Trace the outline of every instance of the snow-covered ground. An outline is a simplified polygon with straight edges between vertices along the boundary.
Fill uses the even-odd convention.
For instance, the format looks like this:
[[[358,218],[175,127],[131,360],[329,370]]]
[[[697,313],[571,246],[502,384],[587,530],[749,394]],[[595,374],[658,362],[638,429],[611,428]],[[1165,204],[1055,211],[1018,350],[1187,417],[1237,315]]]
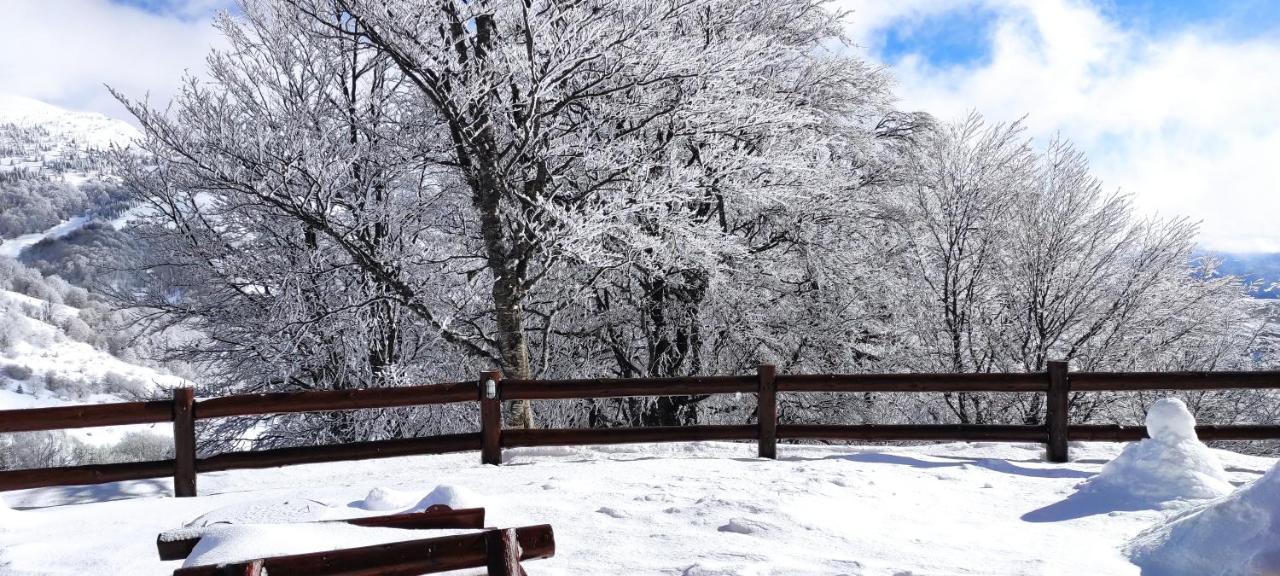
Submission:
[[[0,574],[167,574],[182,563],[157,561],[154,537],[205,515],[263,522],[356,516],[415,508],[437,486],[458,487],[452,497],[484,503],[488,524],[503,527],[550,523],[556,531],[557,557],[529,564],[531,574],[720,575],[814,574],[883,575],[996,574],[1137,575],[1141,570],[1125,556],[1132,537],[1193,506],[1181,501],[1137,507],[1132,500],[1076,488],[1121,452],[1121,444],[1072,444],[1072,463],[1045,463],[1042,446],[1033,444],[959,443],[908,447],[780,446],[778,461],[754,458],[755,445],[742,443],[691,443],[607,447],[506,450],[503,467],[482,466],[476,453],[300,466],[200,475],[200,498],[169,498],[170,481],[158,480],[0,494],[16,511],[0,510]],[[1232,485],[1254,481],[1276,464],[1272,459],[1214,451]],[[291,544],[324,548],[339,540],[353,545],[397,537],[392,533],[302,534]],[[269,529],[261,536],[268,543],[288,532]],[[426,535],[405,532],[404,540]]]

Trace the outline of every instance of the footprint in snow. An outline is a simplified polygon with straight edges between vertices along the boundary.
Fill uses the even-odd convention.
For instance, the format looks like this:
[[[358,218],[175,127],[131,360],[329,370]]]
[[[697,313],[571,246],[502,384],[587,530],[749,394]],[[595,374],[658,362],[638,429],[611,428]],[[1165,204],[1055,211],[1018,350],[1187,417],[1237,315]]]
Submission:
[[[773,531],[775,527],[770,524],[752,519],[744,518],[731,518],[726,525],[719,526],[718,531],[742,534],[753,534]]]
[[[596,512],[600,513],[613,518],[621,519],[630,517],[630,514],[624,511],[609,507],[601,507]]]

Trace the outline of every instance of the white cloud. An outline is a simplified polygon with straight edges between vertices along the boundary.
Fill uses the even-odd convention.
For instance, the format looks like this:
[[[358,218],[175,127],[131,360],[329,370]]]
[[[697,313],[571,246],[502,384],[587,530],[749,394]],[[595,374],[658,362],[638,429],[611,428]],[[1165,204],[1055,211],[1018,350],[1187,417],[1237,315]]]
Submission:
[[[226,5],[225,0],[179,0],[168,4],[165,16],[102,0],[10,0],[5,3],[6,21],[10,24],[0,36],[0,91],[35,98],[74,109],[91,110],[126,119],[128,115],[103,87],[106,83],[136,98],[149,94],[154,103],[166,103],[179,86],[182,75],[187,69],[199,75],[205,69],[204,59],[210,48],[220,42],[220,36],[212,26],[209,9]]]
[[[856,11],[850,33],[860,45],[875,49],[877,31],[953,11],[982,7],[996,13],[990,57],[973,64],[940,69],[910,55],[892,64],[904,108],[923,109],[949,120],[976,108],[991,119],[1009,121],[1027,115],[1027,127],[1038,139],[1060,132],[1088,151],[1098,174],[1110,185],[1133,194],[1139,207],[1150,214],[1183,215],[1202,221],[1202,243],[1212,249],[1231,251],[1280,251],[1280,79],[1280,36],[1248,40],[1231,39],[1212,29],[1190,27],[1153,38],[1111,22],[1093,5],[1071,0],[972,0],[960,3],[931,0],[849,2]]]

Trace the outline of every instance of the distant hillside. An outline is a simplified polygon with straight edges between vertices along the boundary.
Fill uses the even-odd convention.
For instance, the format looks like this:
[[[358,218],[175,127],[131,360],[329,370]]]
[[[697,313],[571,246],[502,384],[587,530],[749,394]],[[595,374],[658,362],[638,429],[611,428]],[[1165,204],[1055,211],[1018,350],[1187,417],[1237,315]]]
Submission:
[[[0,255],[15,257],[26,247],[54,234],[65,234],[96,218],[114,218],[130,207],[129,194],[110,173],[109,150],[114,146],[127,146],[140,134],[127,123],[94,113],[70,111],[27,98],[0,94]]]
[[[1280,282],[1280,253],[1257,253],[1247,254],[1218,254],[1222,259],[1221,274],[1241,276],[1250,281],[1258,281],[1262,290],[1256,295],[1261,298],[1276,299],[1280,298],[1280,289],[1270,288]]]

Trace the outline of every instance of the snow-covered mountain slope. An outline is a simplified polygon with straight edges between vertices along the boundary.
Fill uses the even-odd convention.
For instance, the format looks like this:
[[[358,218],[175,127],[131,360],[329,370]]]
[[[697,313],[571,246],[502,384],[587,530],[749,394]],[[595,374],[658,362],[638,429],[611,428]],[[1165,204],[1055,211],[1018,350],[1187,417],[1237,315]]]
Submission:
[[[25,147],[11,149],[9,159],[0,154],[0,166],[7,164],[6,160],[16,157],[21,160],[30,160],[36,156],[44,157],[55,156],[69,149],[92,149],[105,150],[113,145],[125,146],[140,135],[138,130],[127,123],[98,113],[69,110],[33,99],[16,95],[0,93],[0,148],[20,144]],[[26,157],[16,156],[14,152],[21,152]]]
[[[23,249],[42,239],[68,233],[93,220],[112,220],[134,205],[129,193],[112,173],[108,149],[114,146],[127,147],[140,135],[139,131],[125,122],[96,113],[71,111],[25,97],[0,94],[0,255],[16,258]]]
[[[128,362],[89,342],[96,339],[91,329],[80,317],[80,309],[5,290],[0,291],[0,410],[47,407],[77,404],[131,401],[151,396],[159,391],[185,384],[183,379],[154,369]],[[102,445],[117,442],[128,431],[146,429],[154,426],[72,429],[68,434],[91,445]]]
[[[691,576],[770,575],[1139,575],[1140,569],[1123,554],[1129,539],[1183,508],[1137,508],[1106,500],[1072,499],[1078,485],[1120,452],[1122,444],[1073,445],[1073,463],[1046,464],[1042,446],[1026,444],[948,444],[908,447],[780,446],[778,461],[756,459],[753,443],[691,443],[684,444],[506,450],[504,467],[481,466],[477,453],[337,463],[201,474],[199,498],[169,499],[170,481],[160,480],[6,493],[0,495],[14,510],[0,518],[0,574],[168,574],[182,563],[156,561],[155,535],[202,517],[256,523],[254,538],[223,537],[275,550],[274,542],[312,550],[376,540],[425,538],[430,532],[404,531],[403,535],[299,532],[276,522],[382,514],[420,507],[439,485],[457,487],[487,509],[486,525],[508,527],[550,523],[556,533],[556,557],[528,563],[528,572],[545,576],[582,574]],[[1234,485],[1252,481],[1275,465],[1275,460],[1216,451]]]

